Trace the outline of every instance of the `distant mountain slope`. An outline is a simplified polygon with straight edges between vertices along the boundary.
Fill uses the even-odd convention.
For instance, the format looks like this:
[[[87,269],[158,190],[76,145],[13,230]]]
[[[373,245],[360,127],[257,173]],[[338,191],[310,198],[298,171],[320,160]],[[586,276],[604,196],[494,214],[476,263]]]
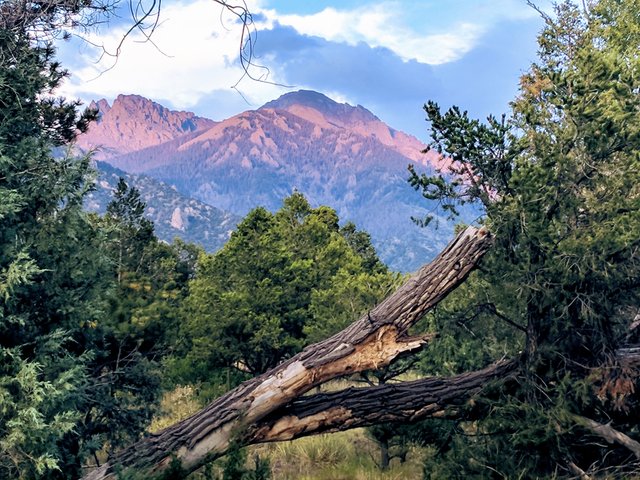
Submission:
[[[120,177],[124,178],[128,185],[138,189],[142,199],[147,205],[146,216],[154,222],[156,235],[162,240],[170,242],[176,237],[200,245],[209,252],[213,252],[222,247],[241,218],[223,211],[194,199],[186,197],[167,185],[148,176],[129,174],[104,162],[95,163],[99,173],[96,185],[96,190],[88,195],[86,202],[87,210],[103,214],[108,204],[112,199],[114,191]]]
[[[214,121],[196,116],[190,112],[180,112],[172,111],[159,104],[137,95],[119,95],[111,106],[105,99],[94,102],[89,106],[99,109],[100,115],[99,120],[90,126],[88,133],[80,136],[76,145],[83,150],[98,148],[94,158],[103,159],[134,151],[171,140],[184,134],[208,128],[215,125]]]
[[[439,159],[434,155],[427,156],[421,152],[426,146],[416,138],[388,126],[372,113],[362,106],[353,107],[347,104],[337,103],[324,95],[314,91],[301,90],[301,91],[289,93],[265,104],[261,109],[285,110],[299,117],[304,118],[324,128],[334,128],[347,130],[363,136],[374,138],[384,145],[391,148],[417,163],[436,163]]]
[[[423,170],[431,171],[440,161],[436,155],[420,153],[425,146],[415,138],[391,128],[366,109],[338,103],[317,92],[301,91],[287,94],[253,111],[248,111],[213,125],[209,128],[178,136],[168,141],[124,154],[108,156],[108,161],[117,167],[130,172],[144,173],[174,186],[178,191],[228,211],[243,215],[256,206],[261,205],[273,210],[279,207],[283,198],[295,190],[304,193],[313,205],[325,204],[335,208],[343,221],[350,220],[369,232],[382,259],[393,268],[404,271],[413,270],[433,257],[446,243],[452,234],[452,224],[439,218],[440,230],[420,229],[411,221],[411,217],[421,217],[434,208],[407,184],[408,163],[420,164]]]

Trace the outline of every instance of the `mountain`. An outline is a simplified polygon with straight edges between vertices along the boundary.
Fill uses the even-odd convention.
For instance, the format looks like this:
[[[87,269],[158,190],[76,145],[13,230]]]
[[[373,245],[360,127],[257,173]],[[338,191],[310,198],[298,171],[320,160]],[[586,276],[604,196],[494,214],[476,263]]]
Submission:
[[[192,113],[172,111],[159,104],[137,95],[119,95],[111,105],[104,99],[91,103],[89,107],[98,109],[100,114],[98,120],[91,125],[87,133],[80,136],[76,144],[82,150],[97,148],[94,158],[103,159],[131,152],[162,143],[192,132],[209,128],[216,124],[214,121],[196,116]]]
[[[361,106],[353,107],[347,104],[340,104],[317,92],[304,90],[286,94],[275,100],[265,104],[262,109],[284,110],[315,123],[322,128],[334,128],[346,130],[367,137],[375,138],[384,145],[394,149],[415,162],[422,163],[426,161],[437,162],[437,157],[433,155],[427,157],[421,152],[426,146],[414,137],[389,127],[367,109]]]
[[[241,218],[220,210],[197,200],[183,196],[173,188],[148,176],[129,174],[104,162],[98,161],[96,167],[98,174],[95,190],[88,195],[85,204],[86,210],[104,214],[108,203],[112,200],[119,178],[122,177],[128,185],[138,189],[142,200],[147,204],[145,216],[154,222],[156,235],[162,240],[170,242],[177,236],[188,242],[199,244],[208,251],[215,251],[222,247]]]
[[[369,232],[382,259],[393,268],[403,271],[414,270],[441,250],[452,235],[453,226],[444,219],[438,219],[439,230],[418,228],[410,219],[433,212],[434,206],[413,190],[407,182],[409,163],[419,164],[422,170],[430,172],[441,162],[436,155],[421,153],[425,146],[416,138],[391,128],[364,107],[338,103],[319,93],[305,90],[286,94],[256,110],[248,111],[207,127],[178,134],[166,141],[118,154],[112,149],[106,160],[118,168],[134,173],[143,173],[173,186],[181,193],[242,216],[259,204],[275,211],[279,207],[283,198],[295,190],[302,191],[313,205],[328,205],[336,209],[342,220],[350,220]],[[127,119],[120,116],[119,131],[127,131]],[[156,125],[149,123],[145,128],[152,132]],[[138,121],[140,115],[134,112],[133,120]],[[107,118],[114,107],[102,117]],[[100,140],[110,147],[106,138]]]

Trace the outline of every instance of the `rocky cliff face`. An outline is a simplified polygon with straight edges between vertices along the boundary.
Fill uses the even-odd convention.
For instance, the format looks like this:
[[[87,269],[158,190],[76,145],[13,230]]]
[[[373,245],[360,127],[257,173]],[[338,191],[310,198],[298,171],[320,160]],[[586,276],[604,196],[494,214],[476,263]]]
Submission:
[[[180,130],[168,128],[166,122],[158,123],[158,134],[148,133],[144,147],[117,154],[116,150],[123,151],[122,144],[133,147],[123,139],[111,150],[104,150],[108,162],[128,172],[143,173],[175,187],[177,191],[227,211],[242,215],[259,205],[272,209],[278,208],[283,198],[295,189],[305,194],[313,205],[325,204],[335,208],[344,221],[350,220],[370,232],[381,257],[393,268],[409,272],[428,260],[445,245],[452,232],[452,225],[444,219],[439,219],[440,230],[420,229],[411,221],[411,217],[421,217],[434,208],[407,184],[407,164],[419,164],[423,170],[431,171],[441,163],[437,155],[421,153],[425,146],[415,138],[389,127],[364,107],[338,103],[317,92],[301,91],[287,94],[253,111],[248,111],[221,122]],[[120,102],[116,101],[103,118],[118,119],[119,133],[136,131],[155,132],[158,119],[170,117],[166,113],[158,117],[142,114],[134,109],[129,121],[124,113],[117,117],[112,112]],[[173,223],[180,226],[182,211],[174,217]],[[111,147],[112,136],[103,138],[105,146]]]
[[[138,95],[119,95],[111,106],[105,99],[90,103],[90,107],[97,108],[100,113],[99,120],[90,127],[89,131],[78,139],[77,146],[83,150],[98,149],[95,154],[95,159],[105,159],[117,155],[124,154],[169,141],[184,134],[212,127],[217,122],[195,116],[193,113],[172,111],[158,104]]]

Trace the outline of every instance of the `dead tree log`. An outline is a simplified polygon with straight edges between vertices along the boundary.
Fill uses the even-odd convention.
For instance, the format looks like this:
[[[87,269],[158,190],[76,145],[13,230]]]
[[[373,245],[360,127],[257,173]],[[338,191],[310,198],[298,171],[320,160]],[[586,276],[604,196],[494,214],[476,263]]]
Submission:
[[[177,468],[186,475],[212,459],[224,454],[233,440],[240,438],[247,430],[270,414],[316,386],[336,377],[385,366],[401,354],[421,348],[433,335],[408,337],[407,330],[464,280],[491,245],[491,238],[486,230],[469,227],[458,235],[431,263],[423,267],[392,295],[341,332],[308,348],[271,370],[237,387],[192,416],[123,450],[102,466],[91,471],[85,476],[85,480],[116,479],[118,471],[134,471],[148,478],[161,478],[168,472]]]
[[[291,440],[300,437],[373,425],[384,422],[409,422],[431,417],[448,416],[455,409],[462,406],[478,393],[490,382],[496,380],[506,380],[518,371],[519,362],[515,360],[502,360],[484,369],[449,377],[428,378],[395,384],[389,383],[373,387],[361,388],[349,388],[341,391],[302,397],[273,412],[249,428],[243,439],[243,443],[252,444]]]

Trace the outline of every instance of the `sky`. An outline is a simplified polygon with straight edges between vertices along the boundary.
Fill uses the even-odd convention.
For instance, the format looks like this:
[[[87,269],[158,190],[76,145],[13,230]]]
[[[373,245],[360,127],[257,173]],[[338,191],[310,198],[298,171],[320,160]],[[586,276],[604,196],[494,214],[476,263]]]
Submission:
[[[523,0],[350,0],[328,1],[278,0],[246,0],[253,22],[254,66],[249,71],[263,82],[244,77],[239,60],[241,26],[236,18],[212,0],[163,0],[158,26],[148,42],[138,31],[128,35],[115,58],[102,52],[114,53],[130,24],[127,12],[94,30],[80,33],[71,40],[58,43],[59,58],[72,74],[59,93],[88,102],[102,98],[112,101],[119,94],[139,94],[173,109],[192,111],[201,116],[221,120],[250,109],[255,109],[287,92],[303,89],[317,90],[338,101],[366,107],[391,126],[428,141],[427,128],[422,107],[427,100],[436,100],[444,109],[456,104],[476,118],[508,112],[509,102],[517,93],[519,77],[536,58],[536,37],[543,24],[539,14]],[[549,8],[543,0],[538,6]]]

